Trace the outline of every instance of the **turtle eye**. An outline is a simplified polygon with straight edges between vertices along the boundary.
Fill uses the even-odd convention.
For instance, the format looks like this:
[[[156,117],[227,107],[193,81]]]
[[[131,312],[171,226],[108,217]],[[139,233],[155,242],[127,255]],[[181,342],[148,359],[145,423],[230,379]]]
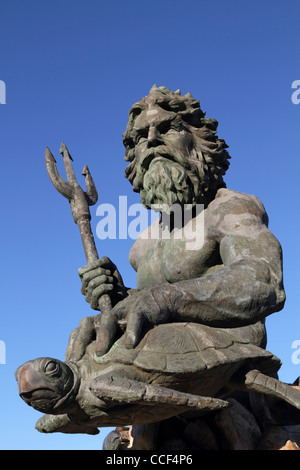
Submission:
[[[45,369],[46,372],[52,372],[56,370],[57,366],[57,364],[53,361],[51,361],[47,363]]]

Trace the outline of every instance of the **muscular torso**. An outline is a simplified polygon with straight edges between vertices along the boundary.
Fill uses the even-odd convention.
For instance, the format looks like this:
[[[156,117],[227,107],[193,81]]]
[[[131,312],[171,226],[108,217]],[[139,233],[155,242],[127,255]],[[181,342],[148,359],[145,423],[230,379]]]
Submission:
[[[129,256],[130,263],[137,272],[137,286],[139,290],[148,287],[150,287],[164,283],[172,283],[184,280],[199,278],[219,269],[223,266],[219,251],[219,245],[211,230],[208,216],[209,208],[199,213],[193,222],[192,232],[185,225],[182,230],[169,232],[164,232],[164,235],[158,232],[160,225],[159,218],[141,235],[131,248]],[[195,239],[190,238],[193,231]],[[188,222],[189,227],[192,222]]]
[[[202,230],[196,246],[192,244],[190,239],[185,236],[186,232],[182,231],[178,239],[173,231],[166,239],[157,238],[157,228],[159,224],[159,219],[139,237],[131,249],[129,257],[130,263],[137,272],[137,286],[138,290],[167,283],[171,284],[182,281],[206,277],[224,267],[220,251],[220,245],[216,225],[220,224],[226,232],[227,219],[230,226],[236,222],[237,231],[244,222],[246,213],[248,217],[258,217],[265,212],[259,200],[252,196],[221,188],[217,193],[216,198],[210,205],[197,216],[197,230]],[[237,328],[239,334],[256,344],[265,347],[265,333],[264,320],[255,324]],[[156,234],[156,238],[151,236],[151,231]],[[240,201],[236,206],[237,197]]]
[[[137,242],[137,245],[133,247],[130,256],[130,261],[137,271],[137,286],[139,290],[147,287],[151,287],[165,282],[170,283],[201,277],[223,266],[220,258],[218,244],[216,241],[206,239],[202,248],[186,251],[186,239],[178,240],[171,239],[169,240],[152,240],[150,244],[143,241]],[[141,250],[141,256],[136,252]]]

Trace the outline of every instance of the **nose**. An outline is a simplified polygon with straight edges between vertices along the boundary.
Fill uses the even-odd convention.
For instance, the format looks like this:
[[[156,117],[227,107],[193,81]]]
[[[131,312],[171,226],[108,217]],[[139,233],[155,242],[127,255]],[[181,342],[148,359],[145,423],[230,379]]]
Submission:
[[[155,125],[150,125],[148,133],[148,139],[147,137],[148,143],[148,147],[154,147],[162,144],[162,141],[161,136],[158,130]]]

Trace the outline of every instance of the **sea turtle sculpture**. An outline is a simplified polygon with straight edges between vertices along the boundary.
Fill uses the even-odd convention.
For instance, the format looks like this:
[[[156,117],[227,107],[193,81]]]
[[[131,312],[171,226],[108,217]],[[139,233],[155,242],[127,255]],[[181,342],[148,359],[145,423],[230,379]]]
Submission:
[[[27,404],[46,414],[38,422],[36,428],[42,432],[78,432],[96,434],[99,427],[156,422],[189,411],[204,413],[211,412],[227,406],[228,402],[222,399],[233,389],[253,390],[278,397],[300,409],[300,391],[269,376],[277,371],[281,364],[280,360],[271,353],[250,343],[229,331],[192,323],[161,324],[149,330],[135,349],[127,349],[124,345],[124,336],[120,337],[105,356],[99,357],[95,356],[95,342],[89,345],[83,358],[77,362],[63,362],[50,358],[40,358],[27,362],[18,368],[16,372],[20,395]]]

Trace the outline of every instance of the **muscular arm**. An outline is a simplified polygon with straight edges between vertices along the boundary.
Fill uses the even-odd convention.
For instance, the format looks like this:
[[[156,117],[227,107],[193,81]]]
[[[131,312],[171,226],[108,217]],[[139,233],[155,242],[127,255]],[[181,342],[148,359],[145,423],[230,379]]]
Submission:
[[[143,289],[119,302],[112,310],[108,322],[101,320],[101,314],[94,317],[86,317],[80,326],[75,341],[71,340],[69,357],[81,357],[90,339],[96,336],[98,354],[102,355],[107,351],[115,338],[115,328],[111,325],[126,320],[126,331],[125,346],[134,348],[141,338],[143,325],[145,321],[153,325],[173,321],[185,321],[201,323],[212,326],[227,328],[240,327],[253,324],[271,314],[282,309],[285,301],[285,295],[282,278],[282,257],[280,244],[267,228],[267,216],[261,203],[257,198],[226,190],[220,190],[217,197],[209,206],[206,211],[205,223],[206,239],[211,240],[218,245],[222,265],[219,270],[202,277],[175,282],[171,284],[165,283]]]
[[[170,311],[173,321],[194,321],[213,326],[226,327],[237,327],[254,323],[283,308],[285,297],[282,279],[282,257],[280,244],[267,228],[267,217],[263,207],[258,199],[253,196],[242,195],[225,190],[226,196],[217,198],[207,209],[206,226],[208,235],[216,239],[219,245],[220,254],[224,267],[212,274],[200,278],[182,281],[172,284],[160,286],[150,289],[155,301]]]

